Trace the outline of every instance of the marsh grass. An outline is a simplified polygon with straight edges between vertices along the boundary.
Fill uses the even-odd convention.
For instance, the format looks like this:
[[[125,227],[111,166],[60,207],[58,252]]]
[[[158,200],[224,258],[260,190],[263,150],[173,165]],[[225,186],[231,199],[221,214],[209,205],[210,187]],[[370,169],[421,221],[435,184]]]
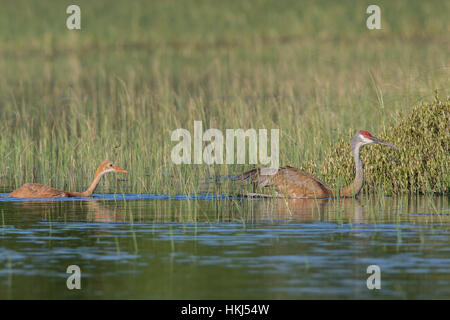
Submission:
[[[175,143],[170,141],[171,131],[184,127],[193,134],[193,120],[202,120],[204,128],[280,129],[280,162],[316,172],[324,180],[339,178],[347,183],[350,171],[345,158],[333,157],[337,161],[330,166],[329,152],[343,147],[354,130],[365,129],[383,138],[386,128],[400,122],[399,115],[406,114],[421,101],[432,101],[436,87],[444,97],[450,89],[448,48],[450,29],[448,19],[449,3],[439,1],[380,1],[383,11],[383,30],[370,31],[365,28],[365,3],[326,1],[307,2],[293,1],[134,1],[79,1],[83,14],[81,32],[65,29],[65,2],[36,1],[0,2],[0,131],[0,174],[4,188],[11,189],[27,182],[41,183],[71,190],[81,190],[88,186],[98,164],[107,157],[130,171],[129,175],[107,175],[98,192],[134,193],[195,194],[210,174],[228,175],[241,172],[251,166],[235,165],[173,165],[169,154]],[[448,176],[435,176],[449,167],[444,163],[416,177],[423,168],[418,165],[410,173],[388,161],[396,161],[393,152],[382,154],[367,165],[369,182],[366,191],[373,191],[376,184],[388,191],[445,191]],[[389,163],[394,175],[404,180],[394,182],[384,178],[387,168],[377,167],[377,162]],[[234,185],[223,183],[206,191],[213,193],[233,192]]]

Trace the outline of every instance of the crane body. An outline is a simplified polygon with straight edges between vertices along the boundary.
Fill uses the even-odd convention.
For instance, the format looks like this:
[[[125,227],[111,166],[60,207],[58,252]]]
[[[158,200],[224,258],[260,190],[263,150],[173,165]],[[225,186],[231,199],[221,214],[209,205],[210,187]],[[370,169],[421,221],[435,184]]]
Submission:
[[[87,190],[83,192],[71,192],[57,189],[47,186],[39,184],[29,183],[24,184],[23,186],[15,190],[8,195],[8,197],[23,198],[45,198],[68,197],[90,197],[95,190],[100,181],[101,177],[105,174],[109,172],[117,172],[128,173],[128,171],[121,168],[115,165],[111,161],[105,160],[107,161],[102,162],[98,168],[91,184]]]
[[[273,170],[268,170],[268,168],[256,168],[243,173],[238,176],[236,180],[249,180],[254,184],[261,188],[266,187],[273,187],[276,192],[276,196],[280,197],[301,198],[312,198],[351,197],[357,196],[362,188],[364,181],[364,167],[360,157],[360,150],[362,146],[369,144],[381,144],[396,148],[394,145],[380,140],[374,137],[368,131],[358,131],[353,137],[351,141],[351,151],[354,157],[355,169],[355,178],[351,184],[339,190],[335,190],[328,187],[318,178],[308,173],[296,168],[288,166]]]

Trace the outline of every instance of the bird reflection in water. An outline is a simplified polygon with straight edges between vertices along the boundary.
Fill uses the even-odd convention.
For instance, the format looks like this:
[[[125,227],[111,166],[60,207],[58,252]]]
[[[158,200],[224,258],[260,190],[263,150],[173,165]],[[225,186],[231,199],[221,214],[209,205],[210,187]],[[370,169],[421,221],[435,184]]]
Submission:
[[[251,200],[254,211],[254,220],[278,220],[311,222],[316,221],[327,221],[336,220],[337,218],[354,223],[364,223],[365,219],[363,212],[363,208],[359,199],[352,198],[342,199],[310,199],[276,198],[263,198],[265,199]]]

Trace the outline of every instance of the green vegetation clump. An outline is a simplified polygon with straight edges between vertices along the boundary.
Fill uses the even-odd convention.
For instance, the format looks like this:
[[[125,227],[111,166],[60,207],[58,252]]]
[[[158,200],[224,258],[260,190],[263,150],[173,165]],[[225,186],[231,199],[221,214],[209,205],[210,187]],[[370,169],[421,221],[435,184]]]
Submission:
[[[382,190],[386,192],[397,193],[405,192],[414,193],[449,193],[450,135],[450,100],[441,101],[437,96],[433,103],[420,105],[414,108],[409,114],[398,123],[387,128],[380,134],[375,136],[397,146],[397,150],[380,145],[375,145],[363,147],[361,153],[361,158],[365,166],[365,188],[369,191]],[[350,150],[349,140],[358,129],[350,129],[348,135],[338,141],[335,148],[329,152],[319,170],[332,186],[349,184],[354,177],[354,165]]]

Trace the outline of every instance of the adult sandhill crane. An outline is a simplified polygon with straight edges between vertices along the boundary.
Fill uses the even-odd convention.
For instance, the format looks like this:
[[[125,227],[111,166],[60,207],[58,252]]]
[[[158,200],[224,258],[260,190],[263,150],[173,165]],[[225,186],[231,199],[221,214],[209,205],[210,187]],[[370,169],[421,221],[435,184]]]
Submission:
[[[128,173],[128,171],[121,168],[115,165],[110,161],[106,160],[100,164],[95,174],[93,181],[90,186],[86,191],[82,192],[69,192],[38,184],[27,183],[18,189],[15,190],[8,195],[8,197],[25,198],[45,198],[68,197],[90,197],[98,185],[101,178],[105,173],[112,172],[117,172]]]
[[[351,141],[351,151],[354,158],[356,173],[354,181],[348,186],[339,190],[332,190],[316,177],[298,169],[288,166],[277,169],[269,168],[256,168],[239,175],[235,180],[242,180],[249,179],[252,183],[256,184],[260,187],[265,187],[270,186],[274,188],[277,197],[304,198],[313,198],[346,197],[350,197],[357,196],[362,188],[364,181],[364,175],[363,164],[360,158],[360,149],[363,145],[370,144],[381,144],[396,148],[395,146],[374,137],[367,131],[358,131],[353,137]]]

